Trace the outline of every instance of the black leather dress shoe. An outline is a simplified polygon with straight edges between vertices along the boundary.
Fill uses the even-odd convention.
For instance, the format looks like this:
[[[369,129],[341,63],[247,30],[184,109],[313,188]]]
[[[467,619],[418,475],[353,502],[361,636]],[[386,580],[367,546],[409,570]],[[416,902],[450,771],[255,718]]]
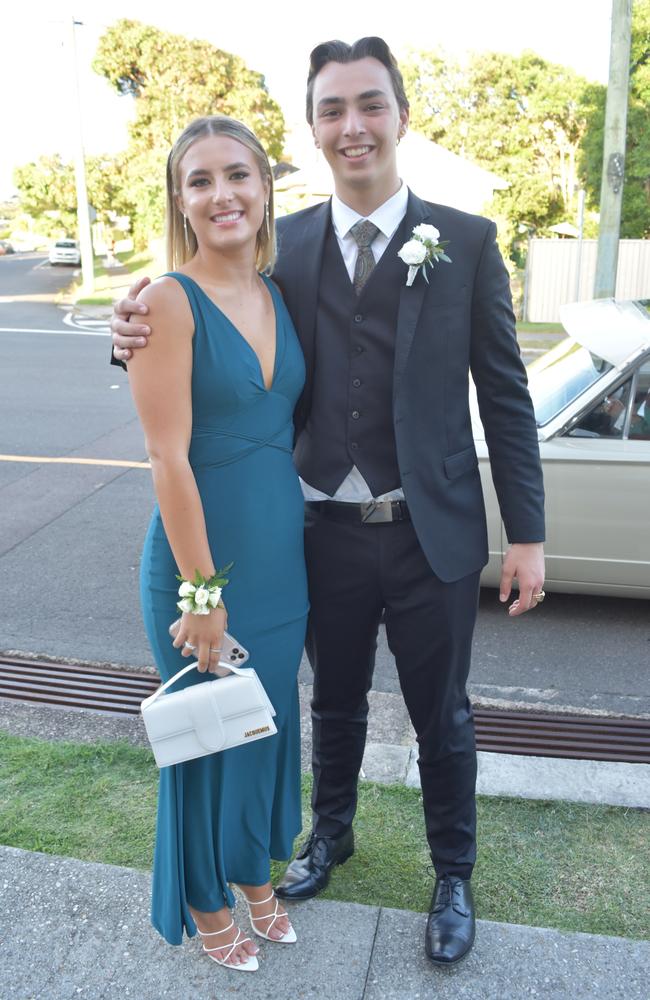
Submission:
[[[474,943],[475,931],[475,918],[474,903],[470,881],[449,875],[436,879],[425,935],[425,950],[428,957],[436,965],[452,965],[466,956]]]
[[[338,838],[316,836],[313,832],[297,855],[295,860],[289,865],[282,880],[275,889],[276,895],[282,899],[297,900],[312,898],[328,885],[331,871],[335,866],[345,863],[354,852],[354,838],[352,828]]]

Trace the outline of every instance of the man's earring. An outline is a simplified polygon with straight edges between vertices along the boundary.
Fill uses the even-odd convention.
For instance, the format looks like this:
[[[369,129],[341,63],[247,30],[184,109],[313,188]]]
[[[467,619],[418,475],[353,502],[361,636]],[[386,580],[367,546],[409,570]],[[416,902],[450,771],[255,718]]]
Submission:
[[[186,251],[189,253],[190,249],[187,221],[187,216],[183,213],[183,222],[185,242]]]

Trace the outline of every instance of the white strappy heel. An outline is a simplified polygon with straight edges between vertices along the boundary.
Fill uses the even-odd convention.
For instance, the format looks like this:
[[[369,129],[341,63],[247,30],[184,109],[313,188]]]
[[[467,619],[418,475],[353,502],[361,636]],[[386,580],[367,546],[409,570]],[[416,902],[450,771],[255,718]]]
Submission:
[[[279,918],[286,915],[279,913],[279,902],[273,891],[270,896],[261,900],[249,900],[244,893],[243,894],[248,908],[250,921],[252,926],[253,932],[260,937],[274,943],[283,943],[288,944],[295,943],[297,938],[294,930],[290,923],[288,931],[284,933],[282,937],[278,938],[270,937],[269,932]],[[261,916],[253,917],[251,910],[251,905],[258,905],[269,902],[275,899],[275,907],[273,911]],[[267,920],[272,918],[270,923],[266,932],[259,930],[256,926],[256,922]]]
[[[249,937],[243,936],[242,932],[238,927],[236,939],[230,945],[218,946],[214,946],[210,949],[206,948],[204,943],[202,946],[203,951],[214,961],[220,965],[236,971],[251,972],[257,971],[259,966],[257,957],[254,955],[249,955],[246,961],[236,964],[232,964],[228,960],[237,946],[247,941],[252,941]],[[196,924],[197,930],[202,939],[226,933],[234,926],[234,918],[227,927],[222,930],[213,932],[202,932]],[[230,948],[223,959],[220,958],[210,953],[215,950],[223,950],[223,948]]]

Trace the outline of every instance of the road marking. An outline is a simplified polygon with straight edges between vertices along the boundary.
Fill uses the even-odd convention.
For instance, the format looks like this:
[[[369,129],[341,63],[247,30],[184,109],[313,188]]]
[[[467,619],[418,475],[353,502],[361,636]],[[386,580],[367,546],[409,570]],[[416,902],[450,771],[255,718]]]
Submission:
[[[98,318],[81,315],[76,315],[72,312],[67,312],[63,318],[63,322],[67,325],[73,327],[73,329],[93,332],[102,330],[101,331],[106,334],[110,332],[106,318]]]
[[[30,328],[4,327],[0,327],[0,332],[15,333],[27,333],[48,334],[94,336],[100,336],[105,337],[110,335],[110,331],[107,327],[106,330],[88,330],[76,328],[68,329],[52,329]]]
[[[103,466],[129,468],[150,469],[151,467],[150,462],[139,462],[124,460],[119,460],[84,458],[50,457],[7,455],[0,455],[0,461],[11,462],[20,462],[36,464],[63,464]]]

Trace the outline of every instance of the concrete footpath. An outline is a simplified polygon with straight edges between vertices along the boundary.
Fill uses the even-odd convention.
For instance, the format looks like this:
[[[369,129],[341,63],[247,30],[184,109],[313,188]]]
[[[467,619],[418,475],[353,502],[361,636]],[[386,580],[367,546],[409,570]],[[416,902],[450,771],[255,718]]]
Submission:
[[[233,996],[253,1000],[423,1000],[517,1000],[528,997],[561,1000],[647,1000],[650,943],[479,921],[475,946],[470,956],[453,971],[433,967],[422,950],[423,914],[355,904],[313,900],[289,908],[299,941],[294,947],[260,941],[260,970],[252,975],[221,969],[202,954],[196,938],[177,948],[166,945],[148,925],[150,875],[128,869],[21,851],[13,848],[0,848],[0,898],[3,927],[0,984],[1,1000],[161,1000],[224,1000]],[[240,925],[248,926],[238,906]]]

